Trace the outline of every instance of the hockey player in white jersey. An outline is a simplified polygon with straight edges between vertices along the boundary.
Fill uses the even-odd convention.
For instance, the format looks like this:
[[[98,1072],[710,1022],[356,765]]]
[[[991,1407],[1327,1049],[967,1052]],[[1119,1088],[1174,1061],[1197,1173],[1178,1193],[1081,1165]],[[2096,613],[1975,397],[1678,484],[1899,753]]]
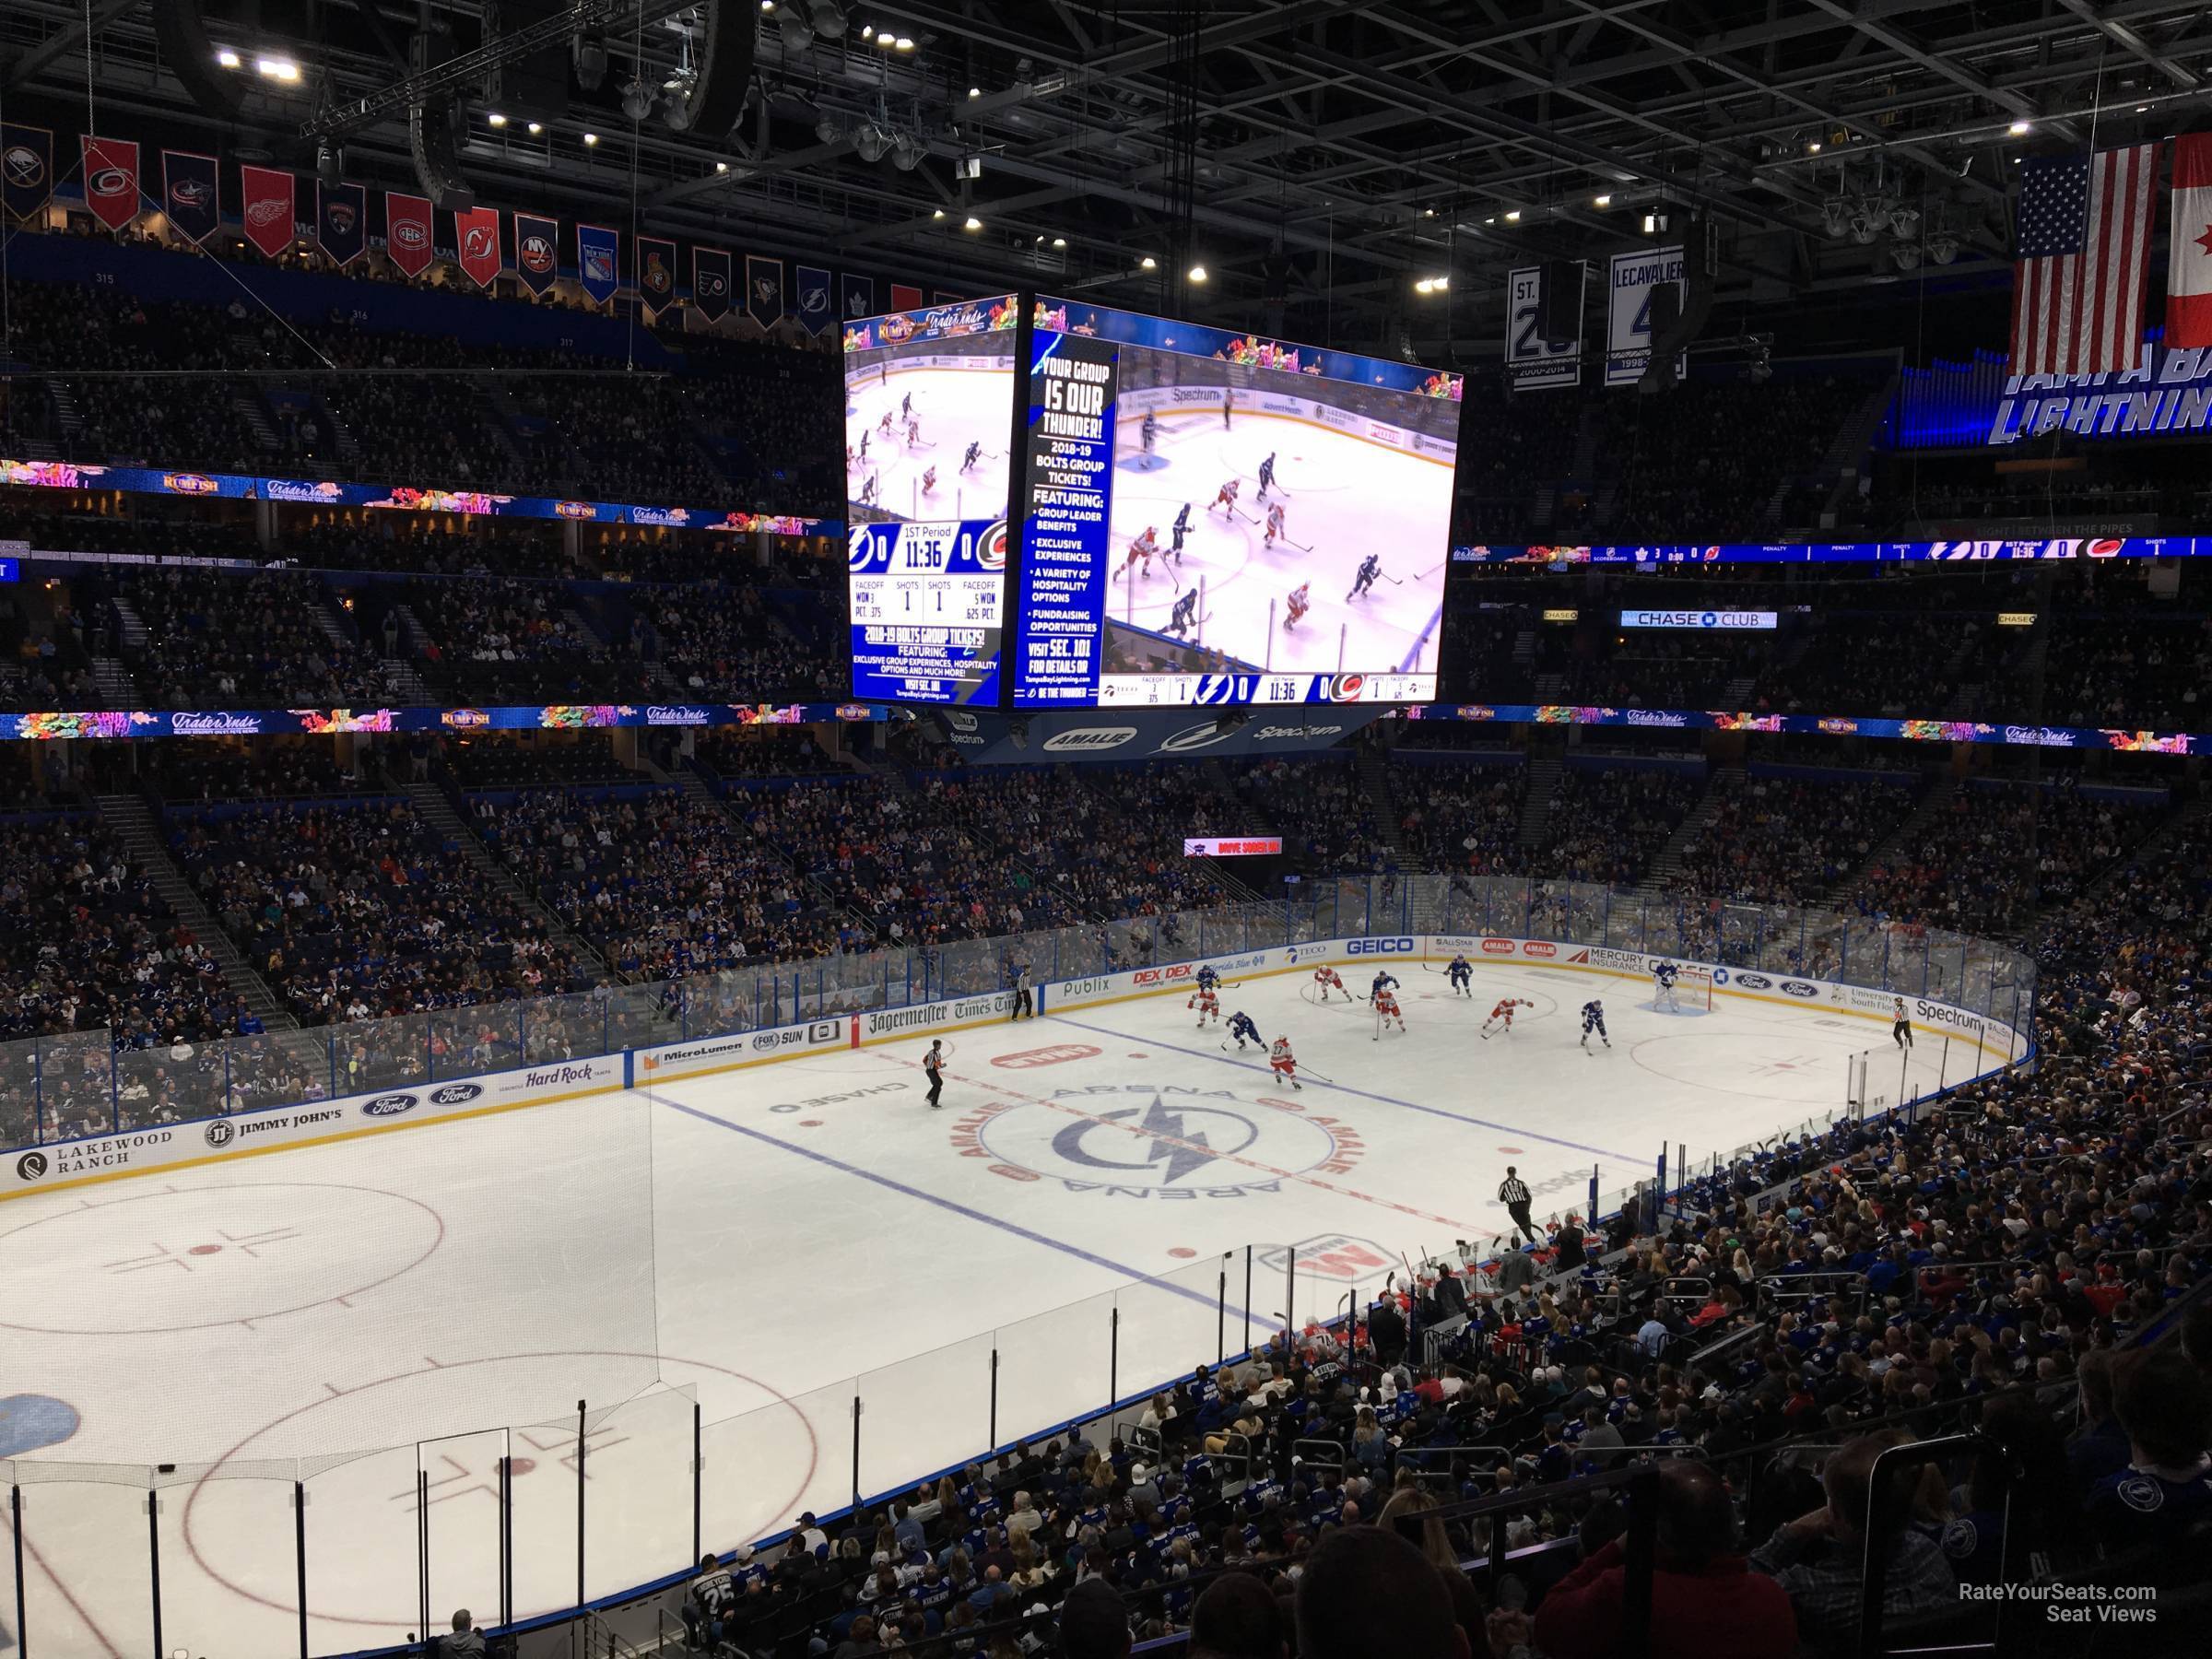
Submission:
[[[1677,985],[1679,970],[1671,960],[1663,959],[1653,966],[1653,1006],[1655,1011],[1680,1011]]]

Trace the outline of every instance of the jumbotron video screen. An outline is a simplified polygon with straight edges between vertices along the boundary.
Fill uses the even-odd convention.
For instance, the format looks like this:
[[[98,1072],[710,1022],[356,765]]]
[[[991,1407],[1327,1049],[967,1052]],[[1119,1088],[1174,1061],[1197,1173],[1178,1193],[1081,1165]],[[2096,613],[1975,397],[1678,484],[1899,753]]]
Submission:
[[[1463,382],[1458,375],[1042,296],[1032,301],[1026,453],[1015,484],[1022,550],[1012,676],[1016,708],[1424,700],[1434,698]]]

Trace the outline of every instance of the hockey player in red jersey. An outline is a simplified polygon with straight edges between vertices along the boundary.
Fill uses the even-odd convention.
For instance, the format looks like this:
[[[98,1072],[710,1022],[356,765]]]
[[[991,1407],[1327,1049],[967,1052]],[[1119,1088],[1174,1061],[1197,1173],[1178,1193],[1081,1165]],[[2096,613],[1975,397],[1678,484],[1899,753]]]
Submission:
[[[1310,607],[1309,583],[1302,583],[1288,595],[1287,604],[1288,613],[1284,624],[1285,629],[1293,629]]]
[[[1500,1025],[1508,1035],[1512,1028],[1513,1012],[1517,1008],[1532,1008],[1535,1006],[1530,1000],[1508,997],[1498,1002],[1479,1032],[1484,1041],[1488,1039],[1493,1028]]]
[[[1284,528],[1285,511],[1281,502],[1271,502],[1267,510],[1263,547],[1272,547],[1273,543],[1278,536],[1288,539]]]
[[[1402,1033],[1406,1029],[1400,1008],[1393,992],[1386,988],[1376,993],[1373,999],[1373,1005],[1380,1022],[1383,1027],[1394,1022]]]
[[[922,493],[928,494],[935,493],[936,487],[936,474],[934,465],[925,469],[921,484]]]
[[[1324,964],[1316,969],[1313,977],[1320,994],[1320,1000],[1325,1003],[1330,1000],[1332,992],[1342,994],[1347,1001],[1354,1000],[1335,969]]]
[[[1142,562],[1141,574],[1149,579],[1151,559],[1159,550],[1156,527],[1148,527],[1130,544],[1124,565],[1116,574],[1125,574]]]
[[[1294,1089],[1303,1089],[1295,1076],[1296,1062],[1287,1037],[1278,1037],[1272,1045],[1270,1051],[1270,1064],[1273,1074],[1278,1078],[1288,1081]]]
[[[1226,507],[1232,515],[1238,512],[1238,497],[1241,479],[1231,477],[1221,486],[1215,500],[1208,508],[1209,515],[1215,507]]]
[[[1202,1030],[1210,1017],[1218,1025],[1220,1016],[1218,995],[1211,987],[1201,987],[1186,1003],[1186,1007],[1195,1008],[1198,1013],[1197,1026]]]

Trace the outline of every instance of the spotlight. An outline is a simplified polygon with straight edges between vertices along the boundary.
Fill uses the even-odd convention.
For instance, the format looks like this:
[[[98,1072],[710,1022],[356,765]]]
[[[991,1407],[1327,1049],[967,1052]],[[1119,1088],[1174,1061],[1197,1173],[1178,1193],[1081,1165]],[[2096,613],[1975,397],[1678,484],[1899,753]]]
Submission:
[[[1147,271],[1156,270],[1157,263],[1153,256],[1147,255],[1143,257],[1140,263],[1140,268]]]
[[[345,166],[345,152],[327,138],[318,141],[315,163],[315,170],[319,180],[326,184],[335,186],[342,181]]]
[[[2018,137],[2028,135],[2032,130],[2031,123],[2024,119],[2012,122],[2007,130],[2011,136]]]
[[[237,52],[228,49],[224,49],[218,53],[218,64],[224,68],[235,69],[241,66],[241,59]]]
[[[933,211],[933,220],[943,220],[946,217],[945,209],[938,208]]]
[[[503,128],[507,124],[507,118],[501,113],[495,112],[488,113],[487,120],[489,125],[495,128]]]
[[[863,160],[872,164],[881,159],[890,147],[891,136],[882,129],[871,123],[861,127],[854,136],[855,150]]]
[[[900,36],[894,42],[895,50],[901,52],[910,52],[913,50],[914,44],[913,41],[909,37]]]
[[[1067,245],[1066,239],[1063,237],[1054,237],[1052,244],[1054,249],[1065,249]]]
[[[594,133],[587,131],[582,135],[582,141],[587,147],[595,147],[599,140],[598,135]]]
[[[1926,248],[1930,258],[1938,265],[1948,265],[1955,262],[1959,250],[1958,240],[1948,233],[1940,231],[1927,238]]]
[[[657,94],[655,88],[637,78],[632,78],[624,88],[621,98],[621,108],[625,116],[634,123],[643,121],[652,112]]]
[[[1188,272],[1188,280],[1195,284],[1203,284],[1208,280],[1208,274],[1203,264],[1194,264]]]
[[[544,129],[540,123],[533,121],[527,124],[527,132],[532,135],[537,135],[542,134]]]
[[[1848,206],[1843,197],[1827,199],[1822,206],[1822,215],[1825,232],[1832,240],[1839,240],[1844,235],[1849,213]]]
[[[1809,141],[1806,147],[1808,154],[1819,154],[1822,149],[1822,145],[1819,140]]]
[[[980,231],[982,228],[982,220],[971,215],[965,218],[963,229],[970,232]]]
[[[295,83],[301,77],[298,64],[288,58],[264,56],[255,58],[256,72],[265,77],[286,83]]]
[[[892,45],[896,38],[890,31],[886,30],[878,33],[876,38],[877,44],[880,46],[888,46]]]
[[[982,94],[980,87],[971,87],[968,90],[968,98],[971,100],[980,98]]]
[[[891,157],[894,167],[900,171],[912,171],[927,153],[919,135],[902,131],[894,141]]]
[[[1920,214],[1916,209],[1907,206],[1900,206],[1891,211],[1890,223],[1893,235],[1900,240],[1911,240],[1916,236]]]
[[[1877,239],[1885,223],[1886,216],[1877,214],[1866,204],[1862,204],[1850,219],[1849,235],[1852,241],[1860,245],[1869,245]]]
[[[818,119],[815,128],[818,142],[826,145],[837,143],[845,135],[842,124],[836,114],[825,112]]]
[[[718,174],[725,174],[728,171],[728,163],[724,160],[718,160],[715,164],[715,170]]]
[[[1918,268],[1922,262],[1923,250],[1917,242],[1899,241],[1891,244],[1890,254],[1900,271],[1909,271]]]
[[[1652,235],[1657,232],[1658,226],[1656,214],[1647,213],[1642,217],[1641,229],[1643,234]]]
[[[1503,217],[1508,223],[1517,223],[1521,217],[1521,210],[1513,209],[1506,212]]]
[[[1594,198],[1593,205],[1595,208],[1602,209],[1607,208],[1611,205],[1612,197],[1608,194],[1600,194]]]

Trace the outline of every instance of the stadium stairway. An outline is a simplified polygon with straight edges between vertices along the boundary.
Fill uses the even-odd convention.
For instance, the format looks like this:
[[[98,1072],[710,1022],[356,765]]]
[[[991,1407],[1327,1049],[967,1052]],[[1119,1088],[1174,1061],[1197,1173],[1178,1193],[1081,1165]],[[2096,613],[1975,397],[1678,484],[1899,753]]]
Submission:
[[[1524,848],[1534,848],[1544,844],[1564,764],[1558,756],[1531,757],[1525,766],[1523,801],[1518,830],[1518,844]]]
[[[1400,837],[1401,815],[1388,774],[1387,752],[1373,746],[1361,746],[1358,752],[1357,771],[1376,822],[1377,831],[1390,853],[1394,864],[1403,869],[1416,866]]]
[[[112,709],[133,709],[138,706],[139,699],[134,677],[120,659],[111,656],[93,656],[88,659],[92,677],[100,692],[104,707]]]
[[[1836,479],[1825,504],[1824,523],[1837,523],[1849,498],[1857,491],[1861,472],[1894,397],[1900,376],[1895,370],[1867,396],[1838,429],[1818,468],[1818,475]]]
[[[65,443],[73,443],[82,433],[83,418],[74,395],[66,383],[60,381],[51,381],[46,383],[55,418],[56,428]]]
[[[560,918],[521,884],[472,830],[443,789],[430,782],[407,782],[398,785],[420,819],[457,849],[488,885],[501,890],[541,922],[550,938],[571,951],[597,982],[614,977],[604,958],[586,940],[568,928]]]
[[[1645,894],[1658,894],[1669,888],[1684,865],[1688,853],[1717,817],[1729,794],[1742,791],[1748,776],[1742,766],[1713,767],[1708,774],[1705,791],[1653,861],[1638,888]]]
[[[270,986],[252,968],[171,858],[159,824],[148,801],[135,793],[100,794],[92,798],[100,821],[120,841],[134,863],[143,869],[160,899],[218,961],[227,987],[272,1031],[296,1030],[298,1022]]]
[[[253,434],[258,447],[265,453],[275,454],[282,447],[278,433],[260,395],[251,388],[241,388],[233,392],[229,400],[234,410]]]
[[[1914,809],[1892,833],[1877,845],[1858,872],[1839,887],[1831,900],[1831,908],[1847,912],[1865,885],[1869,870],[1888,865],[1903,850],[1916,843],[1926,826],[1948,810],[1960,787],[1960,778],[1947,769],[1932,782]]]

